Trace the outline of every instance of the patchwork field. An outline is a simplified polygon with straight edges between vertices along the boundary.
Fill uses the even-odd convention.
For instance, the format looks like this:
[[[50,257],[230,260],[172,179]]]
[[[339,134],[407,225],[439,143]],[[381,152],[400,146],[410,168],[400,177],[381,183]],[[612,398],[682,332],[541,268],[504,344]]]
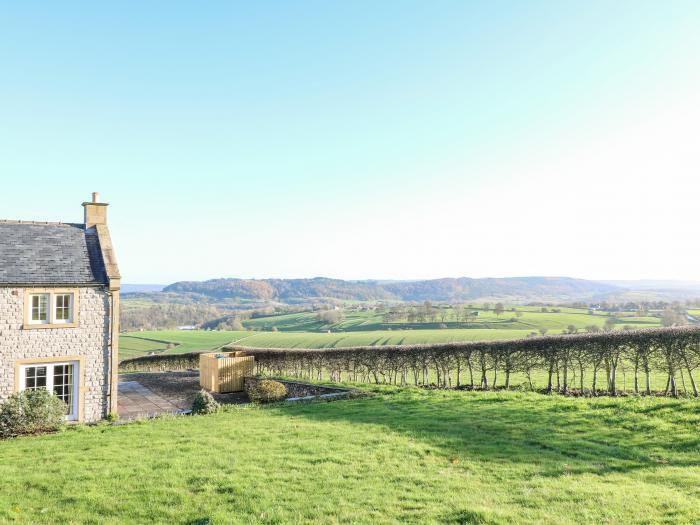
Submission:
[[[375,387],[376,397],[329,403],[234,409],[216,415],[165,419],[125,425],[72,428],[60,434],[0,442],[0,523],[184,523],[191,524],[270,523],[359,524],[419,523],[490,524],[533,523],[695,524],[700,506],[700,445],[697,437],[700,407],[694,400],[626,398],[580,399],[524,393],[476,393]]]
[[[541,312],[539,307],[518,306],[514,309],[508,307],[503,313],[497,314],[492,309],[470,308],[470,312],[478,312],[478,316],[473,317],[465,322],[463,317],[450,308],[437,309],[435,320],[418,322],[398,321],[385,321],[383,314],[374,310],[364,311],[348,311],[344,313],[344,320],[329,326],[322,323],[314,312],[308,312],[276,315],[246,320],[243,324],[249,330],[271,330],[303,332],[324,331],[329,329],[335,332],[416,329],[437,329],[441,328],[464,329],[480,329],[538,331],[543,328],[554,333],[559,333],[573,326],[580,330],[592,325],[602,328],[609,317],[607,313],[598,311],[590,313],[585,309],[561,308],[559,312]],[[634,312],[616,313],[617,327],[629,326],[634,328],[659,326],[659,319],[655,317],[638,317]]]
[[[562,308],[560,312],[540,312],[541,308],[519,306],[515,312],[509,309],[498,316],[493,310],[469,309],[480,313],[467,323],[455,320],[454,310],[448,309],[441,313],[435,322],[410,323],[404,322],[385,322],[382,315],[374,311],[349,311],[341,322],[330,325],[322,324],[313,312],[276,315],[247,320],[244,324],[248,331],[179,331],[175,330],[127,333],[121,336],[121,359],[157,352],[176,353],[211,350],[233,342],[252,347],[317,348],[414,344],[523,338],[542,329],[548,334],[562,333],[572,327],[582,331],[592,325],[602,328],[610,317],[604,312],[589,313],[586,309]],[[659,317],[639,317],[632,312],[615,314],[615,329],[659,327]],[[168,342],[176,344],[173,348],[168,348]]]

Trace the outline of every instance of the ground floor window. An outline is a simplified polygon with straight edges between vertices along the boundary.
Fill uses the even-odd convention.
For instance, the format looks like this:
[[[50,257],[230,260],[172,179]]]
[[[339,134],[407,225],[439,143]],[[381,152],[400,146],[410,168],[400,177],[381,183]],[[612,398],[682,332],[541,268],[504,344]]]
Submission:
[[[22,390],[44,388],[52,392],[65,402],[68,407],[66,417],[69,420],[74,420],[78,418],[77,403],[77,389],[78,385],[76,379],[78,372],[78,362],[67,362],[65,363],[54,363],[25,365],[21,367],[21,375],[20,382]]]

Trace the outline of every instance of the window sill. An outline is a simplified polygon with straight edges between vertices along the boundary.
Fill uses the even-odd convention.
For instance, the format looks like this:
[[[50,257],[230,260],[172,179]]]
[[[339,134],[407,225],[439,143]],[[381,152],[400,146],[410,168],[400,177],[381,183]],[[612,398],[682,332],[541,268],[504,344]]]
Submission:
[[[72,322],[74,323],[66,323],[42,324],[36,323],[38,324],[24,323],[23,326],[23,330],[38,329],[55,329],[70,328],[74,328],[78,327],[78,323]]]

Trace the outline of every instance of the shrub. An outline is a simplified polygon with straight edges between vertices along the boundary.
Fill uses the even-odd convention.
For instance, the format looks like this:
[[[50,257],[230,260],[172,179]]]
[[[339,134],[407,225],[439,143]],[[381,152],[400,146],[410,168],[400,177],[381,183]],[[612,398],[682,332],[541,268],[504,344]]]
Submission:
[[[251,401],[257,403],[265,403],[279,401],[283,400],[287,394],[287,390],[284,384],[277,381],[263,379],[250,384],[246,384],[245,389],[248,396]]]
[[[216,413],[220,408],[219,404],[210,393],[205,390],[200,390],[195,397],[192,406],[192,414],[209,414]]]
[[[56,431],[64,425],[67,406],[61,399],[44,389],[27,390],[11,395],[0,407],[0,438],[5,438],[38,433]]]

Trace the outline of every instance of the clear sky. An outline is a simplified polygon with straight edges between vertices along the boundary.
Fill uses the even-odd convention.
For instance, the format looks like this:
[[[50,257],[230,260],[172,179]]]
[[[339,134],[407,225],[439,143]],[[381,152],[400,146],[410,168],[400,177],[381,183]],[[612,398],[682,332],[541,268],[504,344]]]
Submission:
[[[140,283],[223,277],[427,278],[453,276],[565,275],[586,278],[634,279],[641,278],[700,279],[700,3],[696,1],[402,1],[332,2],[16,2],[0,7],[0,218],[78,222],[90,191],[100,191],[110,206],[109,222],[125,282]]]

